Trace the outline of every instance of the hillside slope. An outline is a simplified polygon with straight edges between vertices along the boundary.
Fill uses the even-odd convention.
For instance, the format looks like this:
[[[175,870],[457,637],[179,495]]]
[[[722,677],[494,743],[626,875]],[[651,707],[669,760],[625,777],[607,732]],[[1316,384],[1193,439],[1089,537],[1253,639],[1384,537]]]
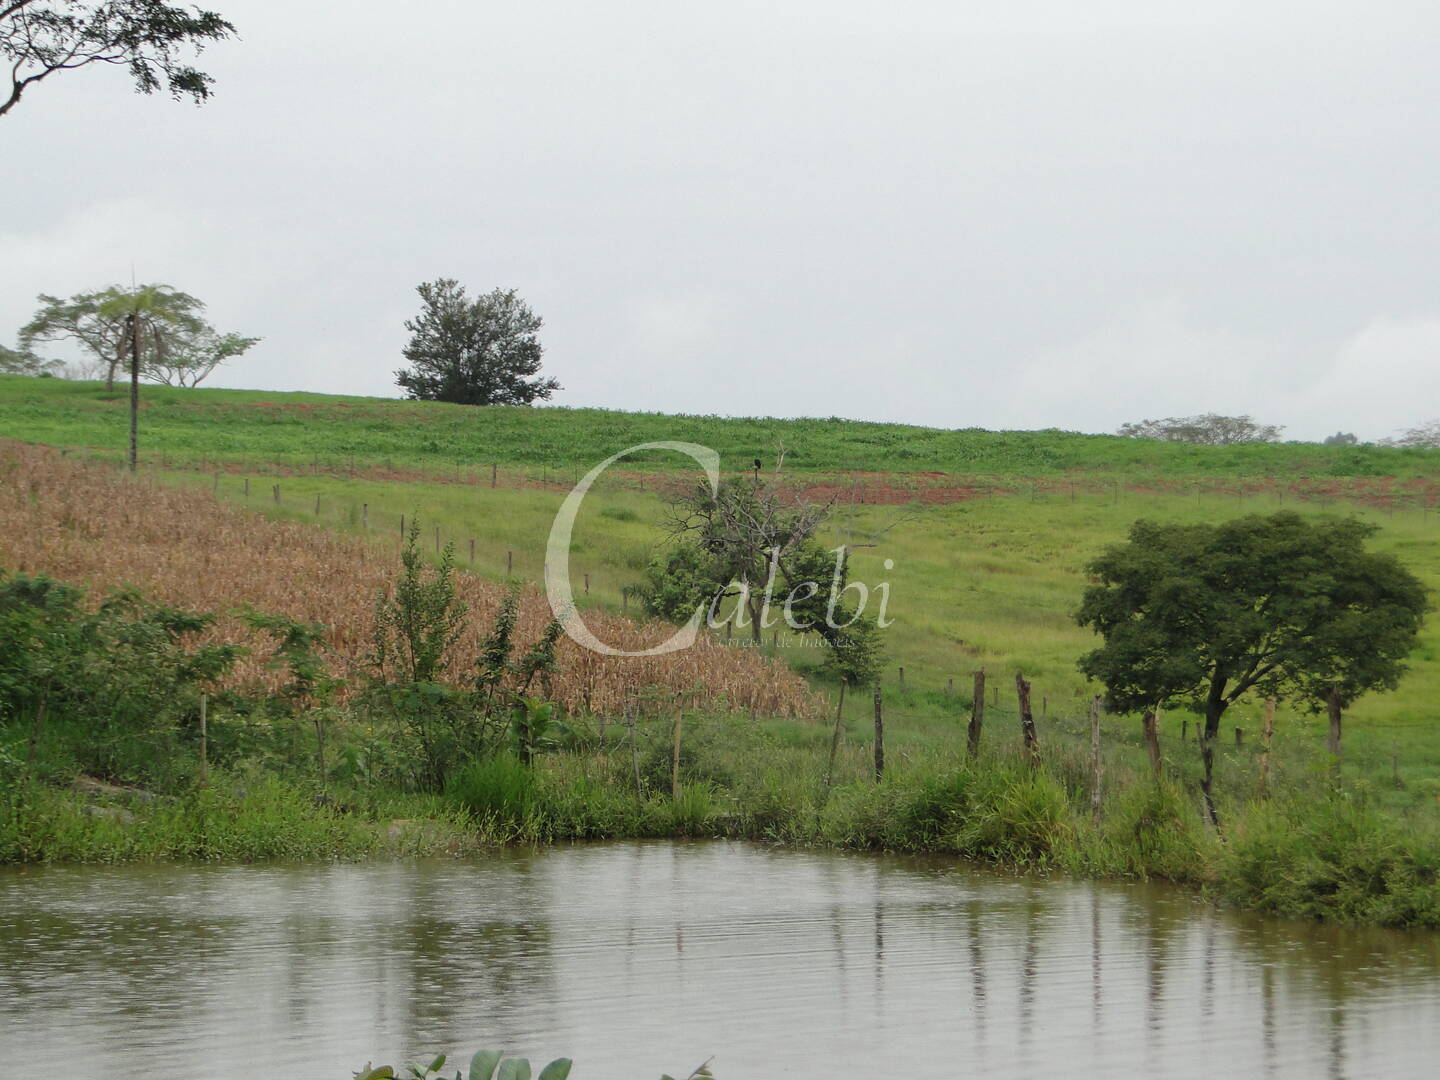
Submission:
[[[1082,472],[1131,482],[1202,477],[1267,478],[1431,477],[1440,474],[1440,451],[1330,447],[1301,443],[1203,447],[1055,431],[999,432],[970,428],[942,429],[835,419],[728,418],[561,408],[477,407],[315,394],[145,386],[143,390],[142,454],[168,464],[227,462],[339,470],[372,465],[439,473],[501,465],[574,474],[629,446],[650,441],[685,439],[716,448],[727,468],[745,469],[756,456],[768,462],[783,443],[788,468],[828,473],[875,472],[1042,478]],[[120,454],[128,439],[128,394],[120,389],[108,394],[102,384],[0,375],[0,433],[10,438]],[[646,469],[686,467],[685,458],[656,450],[630,460]]]

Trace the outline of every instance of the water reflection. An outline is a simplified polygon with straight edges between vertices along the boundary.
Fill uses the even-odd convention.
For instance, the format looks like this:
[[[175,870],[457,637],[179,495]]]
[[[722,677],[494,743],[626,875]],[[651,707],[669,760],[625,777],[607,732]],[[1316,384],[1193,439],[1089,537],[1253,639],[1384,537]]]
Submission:
[[[1326,928],[1218,913],[1173,890],[1001,876],[948,862],[772,851],[745,845],[652,843],[509,852],[473,862],[380,863],[358,866],[10,869],[0,874],[0,1053],[31,1062],[41,1048],[64,1047],[55,1071],[77,1076],[238,1077],[285,1074],[344,1077],[360,1063],[501,1044],[533,1056],[575,1055],[584,1077],[631,1080],[689,1068],[713,1054],[721,1080],[790,1075],[1040,1076],[1430,1076],[1440,1051],[1440,947],[1435,936]]]

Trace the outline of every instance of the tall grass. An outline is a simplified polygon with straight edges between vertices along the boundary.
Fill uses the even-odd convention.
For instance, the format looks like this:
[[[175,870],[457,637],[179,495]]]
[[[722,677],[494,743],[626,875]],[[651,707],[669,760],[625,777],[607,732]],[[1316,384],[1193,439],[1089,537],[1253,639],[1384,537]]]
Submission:
[[[386,543],[265,518],[216,502],[208,493],[145,483],[100,465],[65,459],[49,448],[0,443],[0,567],[104,587],[134,585],[158,601],[206,611],[227,612],[246,606],[326,625],[328,653],[339,674],[357,679],[372,647],[375,595],[389,587],[399,561]],[[650,657],[601,656],[563,638],[551,695],[572,712],[617,711],[644,692],[658,691],[712,706],[757,710],[770,715],[807,716],[813,705],[805,680],[758,653],[710,646]],[[503,587],[462,572],[456,576],[457,595],[469,607],[470,619],[453,648],[447,678],[459,684],[471,680],[481,641],[504,596]],[[269,663],[271,647],[240,619],[223,617],[209,633],[210,637],[251,645],[253,651],[234,668],[232,683],[277,688],[285,673]],[[586,618],[596,633],[620,649],[637,651],[668,637],[673,628],[593,611]],[[537,639],[552,614],[545,598],[533,587],[522,594],[517,637],[525,643]]]

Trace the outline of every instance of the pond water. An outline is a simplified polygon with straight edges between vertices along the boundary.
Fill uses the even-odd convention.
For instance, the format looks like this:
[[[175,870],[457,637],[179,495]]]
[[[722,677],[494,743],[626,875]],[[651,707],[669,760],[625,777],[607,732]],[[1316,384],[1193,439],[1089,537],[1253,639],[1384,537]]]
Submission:
[[[1428,1077],[1440,1074],[1440,935],[1335,929],[1219,912],[1174,889],[1000,875],[951,861],[780,851],[745,844],[661,842],[510,851],[479,860],[247,867],[10,868],[0,873],[0,1048],[7,1069],[34,1075],[226,1080],[270,1075],[343,1080],[363,1064],[501,1046],[535,1059],[574,1056],[576,1080],[655,1080],[663,1070],[682,1077],[708,1057],[719,1080],[792,1077]]]

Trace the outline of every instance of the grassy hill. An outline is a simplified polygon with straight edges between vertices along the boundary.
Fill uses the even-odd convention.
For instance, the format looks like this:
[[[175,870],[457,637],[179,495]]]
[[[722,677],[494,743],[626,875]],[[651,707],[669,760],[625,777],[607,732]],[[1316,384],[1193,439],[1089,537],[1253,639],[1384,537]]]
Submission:
[[[728,468],[744,469],[755,456],[768,460],[783,442],[788,468],[826,473],[878,472],[1048,478],[1078,473],[1130,482],[1203,478],[1308,479],[1371,477],[1428,478],[1440,474],[1440,452],[1376,447],[1341,448],[1298,443],[1205,447],[1057,431],[995,432],[975,428],[943,429],[836,419],[729,418],[562,408],[475,407],[317,394],[145,386],[142,454],[174,465],[219,461],[339,470],[365,465],[440,473],[499,465],[565,472],[588,468],[622,448],[648,441],[683,439],[714,447]],[[127,443],[129,395],[120,388],[107,394],[102,384],[0,375],[0,432],[11,438],[120,453]],[[630,460],[651,470],[687,464],[674,454],[651,452]]]
[[[784,441],[787,467],[811,478],[864,472],[867,486],[841,499],[826,540],[858,544],[852,564],[857,580],[890,585],[887,694],[898,753],[957,746],[973,671],[983,664],[1001,695],[989,722],[1002,733],[1011,731],[1014,672],[1022,671],[1034,682],[1043,738],[1062,747],[1083,741],[1086,686],[1073,665],[1093,641],[1070,617],[1084,587],[1083,564],[1141,517],[1170,521],[1211,520],[1286,506],[1310,514],[1359,513],[1380,526],[1376,547],[1399,554],[1430,586],[1440,589],[1440,514],[1435,511],[1440,452],[1286,444],[1201,448],[1072,433],[956,431],[834,420],[731,419],[564,409],[480,408],[322,395],[145,387],[141,451],[163,482],[203,487],[257,511],[349,531],[396,536],[401,516],[419,514],[434,545],[454,540],[462,567],[495,579],[539,580],[550,522],[573,476],[630,444],[680,438],[715,446],[727,468],[742,469]],[[1361,699],[1349,717],[1346,770],[1375,784],[1386,802],[1434,815],[1440,787],[1440,632],[1431,625],[1398,692]],[[582,605],[616,612],[660,542],[661,503],[644,477],[689,463],[675,455],[655,454],[630,465],[632,482],[607,484],[587,502],[572,553],[575,580],[589,580]],[[118,457],[127,439],[126,397],[97,385],[0,376],[0,435]],[[1301,711],[1281,710],[1278,731],[1299,752],[1287,768],[1322,768],[1321,725]],[[1241,788],[1254,765],[1257,702],[1244,702],[1226,720],[1253,733],[1222,765]],[[783,633],[765,643],[797,669],[812,672],[816,652]],[[1178,745],[1183,717],[1165,720],[1166,749],[1180,771],[1191,769],[1193,753]],[[1136,740],[1129,718],[1113,718],[1116,738]],[[857,706],[851,719],[854,739],[865,739],[866,719]],[[937,471],[970,480],[931,488]]]

